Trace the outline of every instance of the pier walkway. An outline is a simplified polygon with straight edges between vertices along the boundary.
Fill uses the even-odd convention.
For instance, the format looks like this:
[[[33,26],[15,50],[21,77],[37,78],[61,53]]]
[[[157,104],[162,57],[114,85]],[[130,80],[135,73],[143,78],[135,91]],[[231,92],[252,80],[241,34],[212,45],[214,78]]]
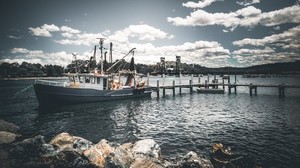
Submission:
[[[285,95],[285,89],[288,88],[299,88],[300,90],[300,85],[296,85],[278,84],[254,84],[252,83],[248,84],[244,84],[236,83],[236,79],[234,84],[230,84],[232,83],[226,83],[225,84],[224,79],[222,83],[218,83],[218,80],[213,79],[211,84],[206,79],[205,83],[200,83],[200,79],[198,83],[193,83],[192,79],[191,81],[190,79],[189,84],[175,84],[175,80],[171,85],[161,85],[159,84],[159,80],[157,80],[157,85],[155,86],[150,86],[157,94],[158,98],[160,94],[160,90],[164,91],[162,92],[164,98],[166,94],[166,90],[172,90],[173,96],[175,96],[175,88],[179,88],[179,94],[181,94],[182,88],[188,88],[190,91],[190,93],[193,93],[193,88],[215,89],[219,89],[222,88],[222,89],[227,91],[228,94],[235,93],[236,95],[237,91],[237,87],[248,87],[250,96],[255,95],[257,95],[257,89],[258,87],[263,88],[278,88],[279,97],[284,97]],[[226,80],[230,81],[230,78]]]

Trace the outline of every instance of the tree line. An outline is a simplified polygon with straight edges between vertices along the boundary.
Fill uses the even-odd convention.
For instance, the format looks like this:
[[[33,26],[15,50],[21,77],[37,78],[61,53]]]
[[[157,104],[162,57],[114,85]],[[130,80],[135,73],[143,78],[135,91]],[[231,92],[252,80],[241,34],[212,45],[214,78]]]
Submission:
[[[38,63],[34,63],[22,62],[21,64],[17,63],[10,63],[4,62],[0,63],[0,78],[7,78],[30,77],[61,77],[65,73],[77,73],[75,72],[81,73],[90,72],[95,68],[99,68],[100,65],[95,62],[84,60],[78,60],[74,61],[65,67],[57,65],[42,65]],[[300,74],[300,61],[294,61],[296,62],[279,63],[271,64],[259,65],[248,67],[240,68],[232,67],[210,68],[195,64],[189,64],[181,63],[181,73],[184,74],[281,74],[285,73],[294,74]],[[161,68],[159,65],[155,65],[135,64],[135,68],[137,72],[145,74],[149,73],[154,75],[161,74]],[[104,62],[104,70],[111,66],[113,63]],[[123,59],[119,64],[114,67],[121,67],[120,64],[127,64]],[[175,72],[165,72],[171,74]],[[126,68],[125,66],[121,68]]]

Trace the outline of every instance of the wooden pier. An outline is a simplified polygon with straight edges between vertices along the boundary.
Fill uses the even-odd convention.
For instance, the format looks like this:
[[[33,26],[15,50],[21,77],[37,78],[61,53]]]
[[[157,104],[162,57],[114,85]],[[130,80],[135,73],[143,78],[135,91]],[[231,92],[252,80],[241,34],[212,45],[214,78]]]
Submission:
[[[182,93],[182,88],[187,88],[192,95],[193,91],[193,87],[198,88],[213,89],[217,89],[222,86],[223,90],[227,88],[227,92],[228,94],[232,94],[232,88],[235,95],[237,92],[237,87],[248,87],[250,96],[255,95],[257,95],[257,88],[276,88],[278,89],[279,97],[284,97],[285,95],[285,89],[288,88],[299,88],[300,90],[300,85],[296,85],[276,84],[252,84],[254,83],[246,84],[240,84],[236,83],[236,76],[235,79],[235,83],[231,84],[230,81],[230,76],[228,79],[224,79],[229,82],[225,83],[223,78],[222,83],[218,83],[218,81],[215,77],[210,84],[208,81],[210,80],[205,80],[205,83],[200,83],[200,78],[198,79],[198,83],[193,83],[193,80],[189,80],[189,84],[175,84],[175,80],[171,85],[160,85],[159,80],[157,80],[157,85],[155,86],[149,86],[157,93],[157,97],[160,97],[160,90],[162,90],[162,96],[165,97],[166,95],[166,90],[172,90],[172,95],[174,96],[176,95],[175,90],[175,88],[179,88],[179,95],[183,94]]]

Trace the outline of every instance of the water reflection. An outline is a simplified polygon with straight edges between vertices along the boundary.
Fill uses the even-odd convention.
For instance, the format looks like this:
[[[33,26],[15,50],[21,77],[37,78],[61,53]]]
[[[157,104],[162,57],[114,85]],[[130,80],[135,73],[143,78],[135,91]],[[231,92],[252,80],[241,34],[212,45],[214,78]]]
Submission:
[[[129,141],[137,140],[137,136],[141,131],[138,127],[136,117],[140,112],[144,102],[151,101],[151,99],[141,99],[137,100],[124,100],[109,102],[93,103],[76,105],[52,107],[41,107],[37,108],[38,114],[34,121],[33,127],[37,130],[36,134],[46,135],[46,139],[52,138],[52,137],[61,132],[67,132],[74,135],[81,136],[94,142],[98,142],[99,140],[104,139],[121,143]]]

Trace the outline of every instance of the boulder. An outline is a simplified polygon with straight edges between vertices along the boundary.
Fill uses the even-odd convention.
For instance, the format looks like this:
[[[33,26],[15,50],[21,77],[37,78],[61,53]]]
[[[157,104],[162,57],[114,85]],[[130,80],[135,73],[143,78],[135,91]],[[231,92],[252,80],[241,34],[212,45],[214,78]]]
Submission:
[[[7,150],[0,147],[0,168],[10,168],[9,154],[8,154]]]
[[[88,158],[90,162],[96,166],[100,167],[104,167],[105,165],[105,160],[108,155],[113,151],[113,149],[109,144],[107,140],[103,139],[102,140],[93,146],[83,152],[83,155]]]
[[[131,164],[130,168],[163,168],[164,166],[159,162],[154,161],[150,159],[140,158],[136,158],[134,162]]]
[[[55,152],[55,150],[52,145],[48,144],[45,143],[44,138],[43,136],[39,135],[33,138],[27,139],[26,139],[20,142],[17,142],[13,144],[11,149],[9,152],[12,166],[17,167],[21,167],[27,163],[33,161],[37,159],[35,158],[39,158],[43,155],[48,154],[54,154]]]
[[[145,157],[145,156],[150,158],[154,158],[159,160],[162,159],[161,149],[160,148],[158,144],[152,139],[143,139],[145,140],[140,140],[136,142],[133,146],[133,153],[135,157]]]
[[[169,160],[164,162],[164,167],[171,168],[177,167],[180,168],[213,168],[213,166],[210,160],[206,159],[202,156],[198,156],[195,152],[191,151],[190,151],[183,157],[178,158]]]
[[[66,133],[60,133],[60,134],[54,137],[50,142],[50,144],[54,146],[59,148],[60,150],[67,149],[73,149],[77,151],[79,153],[83,153],[83,151],[88,150],[93,144],[93,143],[83,138],[75,136],[71,136],[70,134]]]
[[[16,139],[17,138],[21,136],[18,134],[13,133],[5,131],[0,131],[0,145],[5,144],[9,144],[15,141]]]
[[[20,129],[18,126],[12,123],[7,122],[1,119],[0,120],[0,131],[4,131],[13,133],[17,133]]]
[[[132,152],[132,148],[133,144],[129,143],[124,143],[126,144],[118,145],[116,146],[110,154],[110,155],[107,156],[105,162],[105,167],[110,168],[123,168],[130,167],[130,166],[134,160]]]

